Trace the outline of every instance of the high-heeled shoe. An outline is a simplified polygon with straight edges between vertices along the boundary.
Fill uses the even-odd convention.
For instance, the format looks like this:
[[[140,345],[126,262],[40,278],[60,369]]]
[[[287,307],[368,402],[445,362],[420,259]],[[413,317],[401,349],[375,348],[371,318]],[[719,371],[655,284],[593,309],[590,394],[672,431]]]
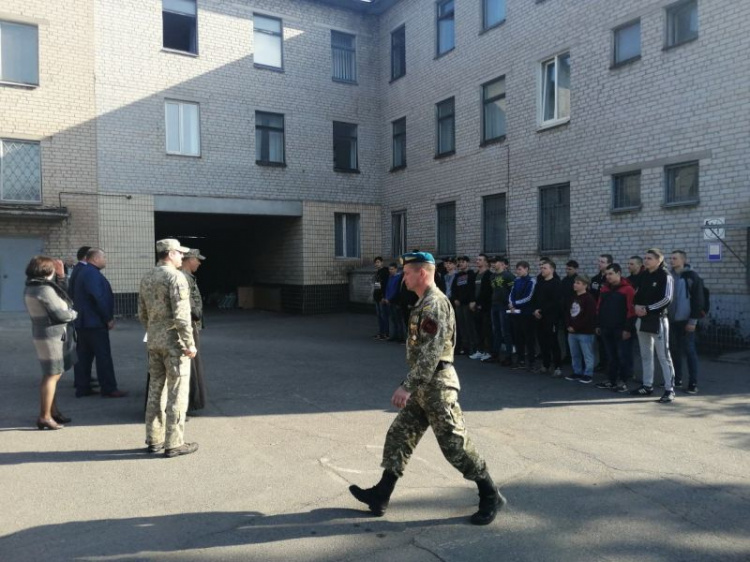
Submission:
[[[48,429],[53,430],[58,430],[63,428],[64,426],[59,424],[53,419],[43,419],[39,418],[36,423],[37,428],[40,430]]]
[[[63,415],[63,414],[58,412],[58,413],[52,415],[52,419],[59,424],[66,424],[71,423],[72,419]]]

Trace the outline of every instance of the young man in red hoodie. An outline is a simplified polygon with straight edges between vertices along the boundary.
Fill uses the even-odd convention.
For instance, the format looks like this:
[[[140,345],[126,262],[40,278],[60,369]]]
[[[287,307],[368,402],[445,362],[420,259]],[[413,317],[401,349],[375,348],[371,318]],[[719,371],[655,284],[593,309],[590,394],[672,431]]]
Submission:
[[[594,350],[596,319],[596,302],[588,290],[590,279],[585,275],[578,275],[573,283],[574,295],[566,312],[566,323],[568,335],[568,340],[571,353],[573,372],[564,378],[568,380],[589,384],[593,381],[594,363]]]
[[[622,277],[622,270],[619,264],[614,263],[607,266],[605,273],[606,282],[602,285],[597,305],[598,325],[597,331],[600,335],[605,346],[609,360],[608,367],[608,380],[596,385],[597,388],[606,389],[622,393],[628,392],[627,382],[632,372],[632,347],[635,318],[634,304],[635,290],[626,278]]]

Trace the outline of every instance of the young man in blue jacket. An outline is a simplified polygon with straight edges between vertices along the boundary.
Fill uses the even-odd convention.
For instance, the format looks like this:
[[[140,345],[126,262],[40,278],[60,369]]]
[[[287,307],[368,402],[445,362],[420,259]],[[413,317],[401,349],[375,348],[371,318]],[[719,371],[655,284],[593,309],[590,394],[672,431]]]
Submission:
[[[534,361],[536,343],[534,317],[534,301],[537,278],[529,275],[530,264],[526,261],[519,261],[516,265],[516,278],[510,291],[508,309],[512,318],[514,339],[517,355],[517,363],[512,368],[532,370]]]

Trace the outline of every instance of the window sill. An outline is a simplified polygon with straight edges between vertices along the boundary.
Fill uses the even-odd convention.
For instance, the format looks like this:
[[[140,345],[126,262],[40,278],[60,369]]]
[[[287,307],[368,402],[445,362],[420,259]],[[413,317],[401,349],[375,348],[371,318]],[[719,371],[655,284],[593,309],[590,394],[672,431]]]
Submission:
[[[484,28],[480,31],[478,35],[481,36],[488,32],[489,32],[500,27],[504,25],[507,19],[503,19],[503,20],[488,27]]]
[[[357,80],[348,80],[332,77],[332,81],[336,83],[344,84],[348,85],[357,86],[359,85]]]
[[[456,150],[452,150],[447,152],[441,153],[435,155],[434,158],[436,160],[447,158],[456,154]]]
[[[677,43],[670,45],[666,45],[666,43],[662,49],[662,51],[668,51],[693,42],[696,41],[699,37],[697,34],[696,36],[684,40],[678,43]]]
[[[404,73],[399,76],[395,77],[392,77],[389,82],[389,84],[392,84],[407,75]]]
[[[542,132],[554,129],[568,125],[570,121],[570,117],[559,120],[546,122],[539,125],[536,132]]]
[[[455,51],[455,46],[450,49],[441,53],[437,53],[434,58],[434,60],[436,60],[442,58],[451,53]]]
[[[391,173],[406,169],[407,165],[405,164],[397,166],[391,168],[389,171]]]
[[[283,73],[285,72],[283,67],[275,67],[261,64],[257,63],[253,63],[254,68],[262,70],[266,70],[279,73]]]
[[[280,162],[266,161],[256,160],[255,163],[259,166],[277,168],[286,168],[287,164],[284,162]]]
[[[169,157],[188,158],[195,159],[199,159],[202,157],[201,154],[194,155],[188,154],[176,153],[172,152],[168,152],[165,154]]]
[[[491,139],[485,140],[480,143],[481,148],[497,144],[499,144],[503,143],[506,139],[506,135],[501,135],[501,136]]]
[[[541,256],[562,255],[569,255],[571,251],[570,249],[564,249],[546,250],[539,247],[538,252]]]
[[[611,214],[624,214],[634,212],[638,212],[642,209],[642,205],[638,204],[640,205],[633,206],[613,208],[609,209]]]
[[[334,172],[348,174],[359,174],[361,173],[359,169],[348,169],[338,168],[334,167]]]
[[[39,88],[39,84],[34,84],[20,83],[9,81],[0,81],[0,87],[8,87],[22,89],[33,90]]]
[[[616,70],[620,68],[624,67],[641,60],[641,55],[638,55],[619,62],[613,62],[611,66],[610,65],[610,70]]]
[[[699,206],[700,202],[699,198],[694,200],[675,202],[666,202],[661,204],[661,208],[675,208],[688,207]]]
[[[164,53],[179,55],[191,58],[197,58],[199,57],[198,53],[194,53],[187,51],[182,51],[182,50],[166,48],[165,47],[160,50]]]

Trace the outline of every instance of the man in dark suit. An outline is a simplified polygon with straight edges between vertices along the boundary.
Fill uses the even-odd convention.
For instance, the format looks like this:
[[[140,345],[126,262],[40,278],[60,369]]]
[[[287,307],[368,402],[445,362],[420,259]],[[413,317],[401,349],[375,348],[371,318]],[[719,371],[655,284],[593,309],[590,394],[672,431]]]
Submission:
[[[76,257],[78,261],[73,267],[68,280],[66,290],[71,298],[72,299],[74,295],[75,283],[80,272],[86,265],[86,256],[91,247],[87,246],[82,246],[78,249]]]
[[[103,397],[116,398],[124,397],[128,394],[118,390],[112,359],[109,332],[114,326],[114,296],[109,282],[100,271],[106,267],[106,254],[100,248],[91,248],[86,255],[86,265],[81,268],[72,283],[72,295],[75,310],[79,313],[76,322],[78,362],[75,366],[76,397],[87,396],[96,393],[90,386],[92,362],[96,359],[96,371]]]

